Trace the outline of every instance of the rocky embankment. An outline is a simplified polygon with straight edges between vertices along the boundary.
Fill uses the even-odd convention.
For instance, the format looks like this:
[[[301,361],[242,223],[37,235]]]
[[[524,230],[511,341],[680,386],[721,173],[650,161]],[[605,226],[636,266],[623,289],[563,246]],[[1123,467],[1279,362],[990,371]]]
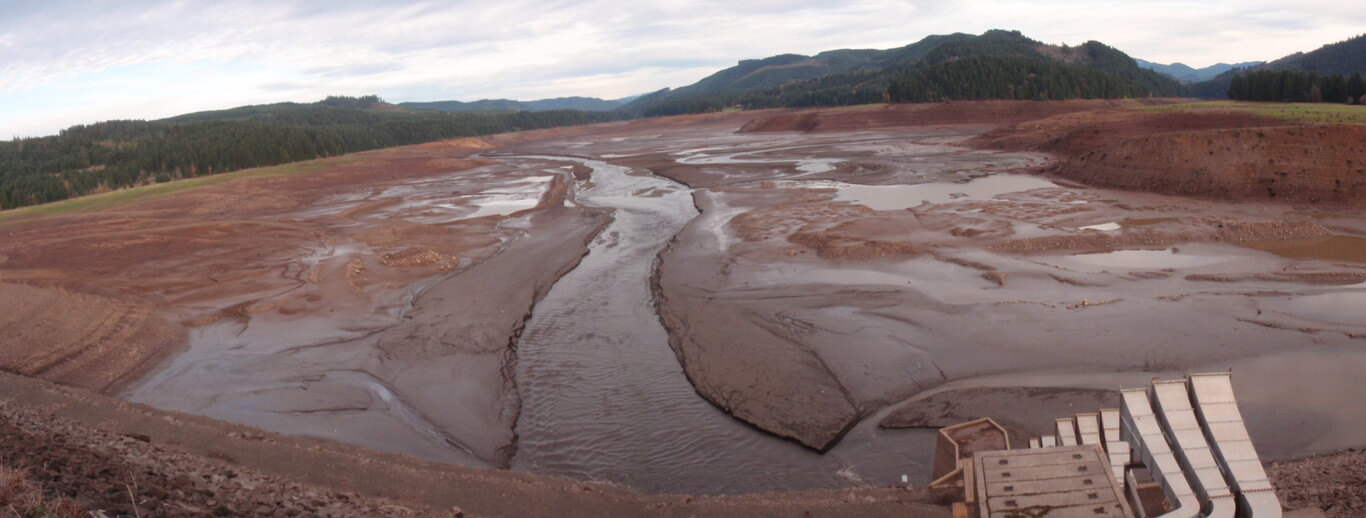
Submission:
[[[61,510],[103,511],[106,516],[604,516],[792,516],[800,514],[920,517],[948,516],[948,509],[931,503],[936,497],[925,491],[901,487],[758,494],[732,497],[697,497],[685,495],[647,495],[624,487],[515,472],[433,463],[317,439],[288,436],[192,415],[164,411],[0,371],[0,445],[0,482],[13,470],[41,488],[50,503],[61,502]],[[10,505],[7,488],[0,488],[0,511]]]
[[[0,454],[0,509],[21,509],[26,500],[39,500],[47,516],[76,517],[95,510],[107,516],[592,516],[617,515],[694,516],[764,516],[831,515],[938,517],[950,514],[936,502],[948,502],[952,496],[901,487],[759,494],[730,497],[693,497],[682,495],[643,495],[621,487],[501,471],[425,463],[412,458],[377,453],[326,441],[289,437],[194,416],[162,411],[7,373],[0,373],[0,441],[8,445]],[[1366,452],[1358,449],[1268,464],[1268,470],[1285,509],[1320,508],[1331,518],[1357,517],[1366,509],[1366,488],[1362,484]]]

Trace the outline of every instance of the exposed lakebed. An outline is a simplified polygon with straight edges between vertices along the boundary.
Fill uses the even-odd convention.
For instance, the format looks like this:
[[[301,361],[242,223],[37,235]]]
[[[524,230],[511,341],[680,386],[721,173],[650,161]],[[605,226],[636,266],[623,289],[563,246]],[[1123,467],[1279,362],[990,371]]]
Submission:
[[[447,228],[489,237],[491,244],[417,283],[375,283],[324,311],[242,313],[194,328],[189,349],[133,390],[130,399],[296,434],[321,436],[444,462],[468,463],[623,484],[648,491],[715,494],[927,482],[934,431],[878,427],[895,408],[943,390],[987,386],[1113,389],[1196,368],[1265,372],[1270,358],[1292,357],[1307,368],[1287,374],[1310,380],[1363,341],[1361,262],[1351,253],[1366,223],[1351,211],[1329,219],[1298,215],[1284,209],[1083,188],[1015,171],[1046,162],[1042,155],[975,151],[961,146],[981,128],[917,128],[884,132],[736,134],[734,125],[712,124],[641,135],[608,133],[525,144],[484,154],[494,164],[448,177],[338,198],[315,214],[358,212],[357,218],[405,218],[431,225],[465,225],[484,217],[496,226]],[[1336,432],[1298,443],[1275,431],[1271,410],[1293,407],[1293,398],[1261,390],[1247,413],[1269,457],[1299,455],[1366,443],[1344,431],[1366,423],[1357,401],[1338,412],[1318,408],[1304,419]],[[377,271],[386,256],[356,243],[338,242],[309,251],[310,262],[332,279],[346,279],[357,257]],[[1015,405],[984,405],[1005,412],[1030,410],[1026,399]],[[1295,251],[1345,248],[1348,252],[1297,256]],[[243,297],[260,304],[284,293]]]

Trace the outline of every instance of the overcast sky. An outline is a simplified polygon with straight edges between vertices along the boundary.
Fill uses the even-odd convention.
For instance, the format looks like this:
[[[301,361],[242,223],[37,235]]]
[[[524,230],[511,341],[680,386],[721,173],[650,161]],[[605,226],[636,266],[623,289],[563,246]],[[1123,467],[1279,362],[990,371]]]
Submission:
[[[931,34],[1013,29],[1042,42],[1076,44],[1095,39],[1149,61],[1205,66],[1219,62],[1267,60],[1352,37],[1366,29],[1366,10],[1350,8],[1340,0],[1083,2],[1055,0],[803,1],[576,1],[542,0],[371,2],[340,0],[199,1],[0,0],[0,137],[49,135],[69,125],[119,118],[153,119],[193,111],[281,101],[314,101],[330,94],[354,95],[377,94],[391,102],[496,98],[532,99],[574,95],[615,98],[689,84],[736,61],[791,52],[807,54],[838,48],[889,48],[909,44]]]

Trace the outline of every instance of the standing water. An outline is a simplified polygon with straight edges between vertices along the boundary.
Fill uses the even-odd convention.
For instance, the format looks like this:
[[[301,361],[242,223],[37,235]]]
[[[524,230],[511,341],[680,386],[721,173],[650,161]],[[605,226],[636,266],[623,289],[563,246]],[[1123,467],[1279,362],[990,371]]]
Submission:
[[[519,449],[511,464],[517,470],[618,483],[648,491],[716,494],[851,486],[851,468],[835,453],[823,455],[756,429],[729,416],[697,395],[668,344],[668,336],[656,314],[649,284],[655,257],[696,214],[688,188],[657,176],[628,174],[628,169],[598,161],[577,160],[593,169],[594,186],[579,193],[575,200],[583,205],[615,209],[614,220],[592,244],[582,264],[559,280],[537,306],[518,343],[518,386],[523,405],[517,426]],[[645,197],[631,194],[651,191],[664,194]],[[854,447],[871,454],[877,448]]]

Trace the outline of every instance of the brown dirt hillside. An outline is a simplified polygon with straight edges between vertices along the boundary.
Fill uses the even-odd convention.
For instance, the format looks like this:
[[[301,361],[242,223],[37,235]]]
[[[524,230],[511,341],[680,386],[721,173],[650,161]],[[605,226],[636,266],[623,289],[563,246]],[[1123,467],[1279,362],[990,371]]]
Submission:
[[[359,209],[328,211],[329,200],[449,174],[484,164],[471,154],[503,145],[581,133],[591,127],[572,127],[439,142],[285,165],[161,185],[169,188],[210,179],[206,184],[102,204],[99,196],[48,205],[0,212],[0,369],[113,395],[184,346],[190,328],[224,318],[242,319],[277,307],[253,302],[269,292],[331,282],[321,266],[309,262],[310,247],[323,249],[358,241],[378,249],[375,266],[350,281],[380,284],[443,272],[462,256],[465,265],[497,243],[491,217],[445,228],[368,215],[389,209],[391,202],[369,203]],[[62,210],[63,204],[90,207],[82,210]],[[105,197],[140,194],[130,191],[110,193]]]
[[[1061,159],[1047,172],[1093,185],[1154,192],[1233,200],[1270,200],[1353,204],[1366,200],[1366,157],[1360,145],[1366,137],[1366,126],[1345,124],[1296,124],[1234,112],[1178,112],[1157,114],[1128,110],[1108,110],[1060,115],[998,129],[974,140],[975,146],[992,149],[1031,150],[1053,153]]]
[[[102,392],[113,392],[120,382],[144,372],[157,357],[178,345],[185,331],[160,317],[147,305],[49,287],[40,287],[0,282],[0,338],[6,345],[0,348],[0,369]]]

